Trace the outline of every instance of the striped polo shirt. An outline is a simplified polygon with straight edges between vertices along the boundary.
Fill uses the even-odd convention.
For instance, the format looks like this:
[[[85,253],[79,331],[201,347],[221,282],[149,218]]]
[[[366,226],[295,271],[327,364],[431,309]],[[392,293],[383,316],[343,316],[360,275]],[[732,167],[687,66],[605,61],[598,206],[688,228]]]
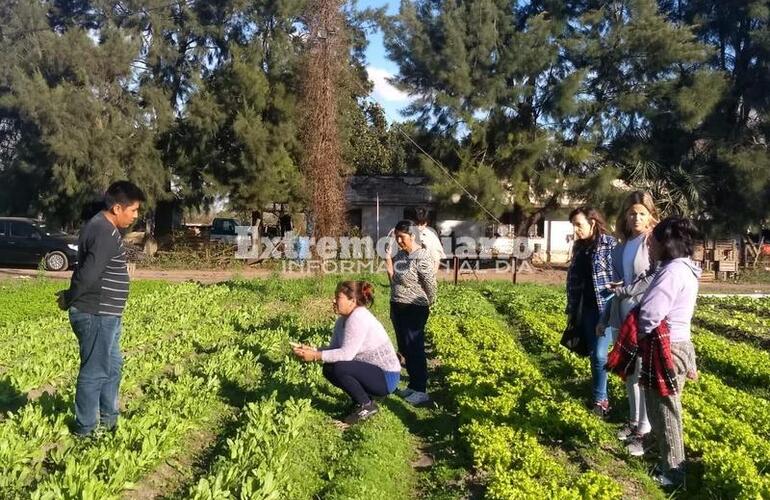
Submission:
[[[79,236],[78,249],[78,264],[73,274],[70,287],[66,294],[68,305],[80,311],[100,315],[122,316],[129,293],[129,280],[126,251],[119,230],[100,212],[84,225]]]
[[[122,315],[127,299],[129,291],[129,277],[127,267],[127,258],[125,249],[123,245],[122,236],[118,230],[114,228],[111,236],[115,239],[117,248],[114,256],[110,258],[101,277],[101,291],[99,307],[99,314]]]

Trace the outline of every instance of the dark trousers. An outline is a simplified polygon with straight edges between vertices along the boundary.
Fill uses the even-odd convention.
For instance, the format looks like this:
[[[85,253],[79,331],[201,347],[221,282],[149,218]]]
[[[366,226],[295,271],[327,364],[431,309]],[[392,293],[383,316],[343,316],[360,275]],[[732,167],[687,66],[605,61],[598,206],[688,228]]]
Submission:
[[[74,431],[79,434],[89,434],[99,423],[108,428],[116,426],[119,411],[118,404],[118,396],[123,361],[119,346],[121,327],[121,318],[117,316],[91,314],[82,312],[71,306],[69,313],[70,323],[78,341],[80,357],[80,367],[77,379],[75,402],[76,423]]]
[[[328,381],[348,394],[358,404],[368,404],[373,396],[387,396],[389,392],[383,370],[375,365],[359,361],[352,360],[333,363],[324,363],[322,371],[324,376]]]
[[[418,305],[391,302],[390,316],[396,335],[398,350],[405,359],[406,369],[409,376],[409,388],[415,391],[426,392],[427,384],[427,362],[425,350],[425,327],[429,314],[429,307]]]

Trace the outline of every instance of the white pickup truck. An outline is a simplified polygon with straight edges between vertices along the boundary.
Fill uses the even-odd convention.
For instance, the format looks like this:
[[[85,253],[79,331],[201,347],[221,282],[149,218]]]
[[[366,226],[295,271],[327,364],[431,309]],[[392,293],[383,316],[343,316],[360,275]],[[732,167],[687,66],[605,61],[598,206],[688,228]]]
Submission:
[[[215,242],[219,242],[236,245],[242,239],[250,239],[251,229],[245,234],[238,234],[235,229],[239,226],[246,226],[248,225],[233,218],[215,218],[212,223],[210,237],[210,241]]]

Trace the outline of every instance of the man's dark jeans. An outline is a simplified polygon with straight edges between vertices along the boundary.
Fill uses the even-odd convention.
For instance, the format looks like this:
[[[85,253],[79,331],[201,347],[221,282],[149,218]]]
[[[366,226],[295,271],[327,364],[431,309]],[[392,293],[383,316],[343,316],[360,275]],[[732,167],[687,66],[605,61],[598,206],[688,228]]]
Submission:
[[[86,435],[92,432],[99,423],[109,429],[115,428],[118,416],[118,396],[123,360],[119,345],[121,326],[121,316],[99,315],[82,312],[71,306],[68,313],[71,325],[79,344],[80,358],[80,368],[77,380],[75,402],[76,419],[74,432],[80,435]]]

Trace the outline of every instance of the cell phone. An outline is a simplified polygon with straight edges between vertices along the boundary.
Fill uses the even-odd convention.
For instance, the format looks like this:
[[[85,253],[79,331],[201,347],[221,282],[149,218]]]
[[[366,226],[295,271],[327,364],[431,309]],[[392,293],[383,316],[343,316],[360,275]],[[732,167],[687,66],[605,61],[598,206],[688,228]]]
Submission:
[[[606,299],[608,299],[614,296],[615,295],[611,288],[606,288],[601,290],[600,289],[599,295],[600,293],[600,296]]]

